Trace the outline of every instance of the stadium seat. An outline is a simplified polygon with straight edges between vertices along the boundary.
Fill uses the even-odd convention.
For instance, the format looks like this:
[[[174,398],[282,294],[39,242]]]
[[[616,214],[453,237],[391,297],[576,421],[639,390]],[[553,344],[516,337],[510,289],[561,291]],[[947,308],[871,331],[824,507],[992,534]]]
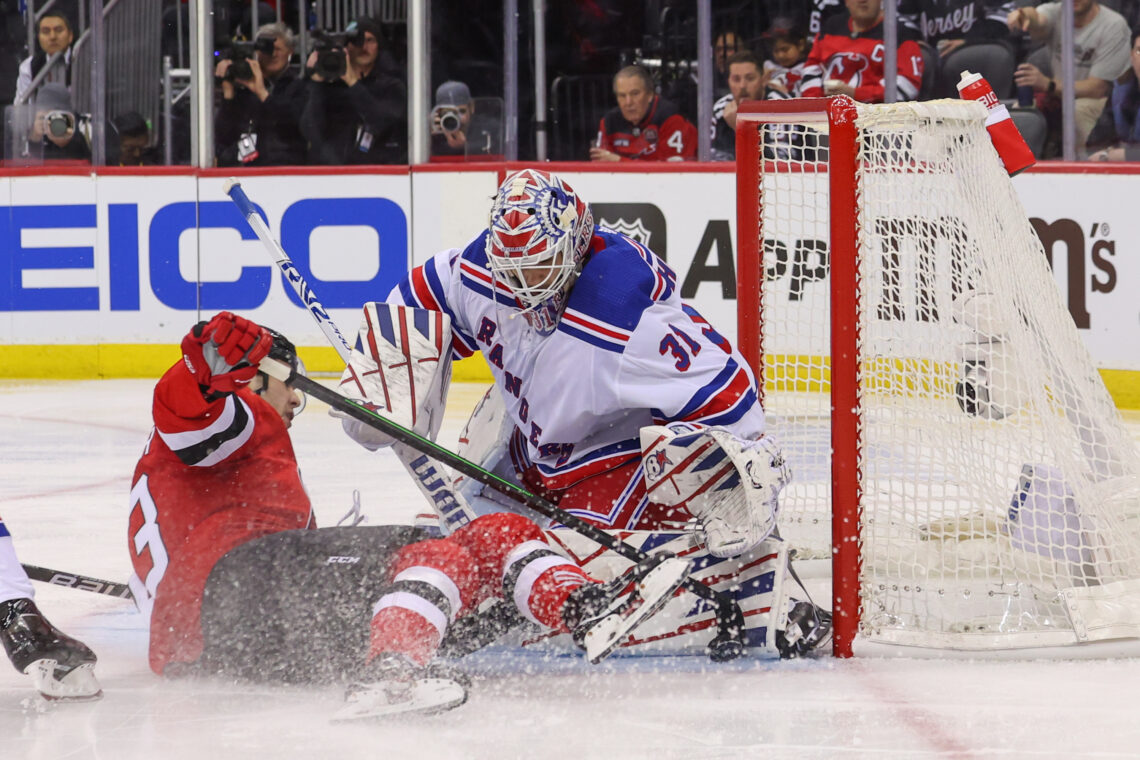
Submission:
[[[1047,125],[1045,115],[1035,107],[1010,107],[1009,112],[1015,124],[1036,158],[1042,159],[1047,133]]]
[[[1012,97],[1014,90],[1013,76],[1017,60],[1009,47],[997,41],[965,45],[950,53],[942,60],[939,74],[940,90],[943,97],[957,97],[956,86],[962,71],[966,70],[981,74],[990,84],[1000,100]]]
[[[924,41],[919,41],[918,44],[922,54],[924,68],[920,91],[917,99],[921,101],[938,97],[939,63],[939,57],[936,50],[930,45]]]

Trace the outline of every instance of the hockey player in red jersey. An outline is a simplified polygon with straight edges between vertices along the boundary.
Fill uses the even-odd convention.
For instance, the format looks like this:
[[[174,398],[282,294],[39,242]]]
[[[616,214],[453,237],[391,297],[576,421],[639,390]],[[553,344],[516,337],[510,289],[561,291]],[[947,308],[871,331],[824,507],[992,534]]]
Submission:
[[[814,41],[804,68],[800,92],[801,97],[817,97],[843,94],[865,103],[884,102],[884,56],[882,0],[846,0],[848,12],[828,18]],[[913,31],[900,25],[897,58],[897,86],[901,99],[912,100],[918,97],[923,75],[923,59]]]
[[[663,554],[636,567],[615,583],[603,584],[586,575],[575,562],[553,552],[534,523],[515,515],[488,515],[446,538],[434,540],[410,525],[316,529],[287,430],[304,400],[295,389],[258,369],[262,361],[278,361],[302,372],[294,346],[283,336],[236,315],[224,312],[193,327],[182,342],[183,359],[170,368],[156,385],[153,410],[155,426],[134,474],[127,541],[134,569],[130,583],[137,605],[150,616],[150,665],[159,675],[222,674],[234,677],[295,682],[354,680],[344,718],[454,707],[467,697],[463,680],[428,668],[452,628],[495,595],[508,600],[507,608],[539,625],[574,633],[593,662],[599,660],[670,597],[685,577],[690,562]],[[448,648],[460,654],[472,645],[459,639]],[[465,625],[459,632],[479,631],[479,625]]]
[[[656,94],[651,76],[643,67],[634,65],[622,68],[614,78],[614,93],[619,105],[605,114],[600,123],[596,145],[590,147],[591,161],[646,160],[692,160],[696,156],[697,136],[696,127],[682,115],[674,104]]]
[[[97,657],[85,644],[59,631],[39,610],[34,601],[34,592],[31,582],[17,558],[8,528],[0,517],[0,642],[16,670],[31,676],[36,689],[48,700],[85,701],[102,697],[101,688],[93,672]]]

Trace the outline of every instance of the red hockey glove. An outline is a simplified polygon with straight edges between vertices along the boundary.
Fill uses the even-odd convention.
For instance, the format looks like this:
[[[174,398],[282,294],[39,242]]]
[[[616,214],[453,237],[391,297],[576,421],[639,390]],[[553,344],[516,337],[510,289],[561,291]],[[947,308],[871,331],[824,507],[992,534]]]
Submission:
[[[182,341],[183,360],[200,385],[215,393],[231,393],[248,384],[257,374],[257,365],[269,352],[272,345],[272,336],[258,324],[228,312],[221,312],[208,322],[201,322],[194,326]]]

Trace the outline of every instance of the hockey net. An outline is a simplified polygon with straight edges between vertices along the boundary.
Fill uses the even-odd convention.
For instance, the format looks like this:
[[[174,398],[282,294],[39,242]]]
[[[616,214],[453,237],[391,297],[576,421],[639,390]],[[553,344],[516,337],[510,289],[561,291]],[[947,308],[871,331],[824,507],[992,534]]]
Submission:
[[[1140,468],[1137,453],[1060,297],[1045,255],[984,128],[985,108],[965,100],[869,106],[835,98],[746,104],[738,126],[739,345],[758,374],[771,433],[779,438],[794,474],[781,502],[780,529],[800,557],[831,558],[837,654],[849,655],[853,640],[973,651],[1061,645],[1140,636]]]

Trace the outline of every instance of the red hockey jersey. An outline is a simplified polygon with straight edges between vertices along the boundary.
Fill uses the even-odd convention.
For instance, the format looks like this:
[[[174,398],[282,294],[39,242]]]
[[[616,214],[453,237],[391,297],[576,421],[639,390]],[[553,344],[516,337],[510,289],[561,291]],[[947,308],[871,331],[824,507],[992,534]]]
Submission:
[[[854,99],[866,103],[880,103],[884,101],[884,59],[883,26],[881,22],[870,29],[858,34],[852,33],[850,15],[846,13],[827,19],[813,44],[804,68],[800,92],[801,97],[821,97],[826,94],[823,87],[827,80],[839,80],[855,88]],[[913,33],[900,25],[898,36],[900,41],[897,54],[897,85],[900,98],[910,100],[917,99],[922,82],[923,58]]]
[[[655,95],[646,116],[636,126],[625,119],[617,107],[609,111],[600,122],[597,141],[598,147],[617,153],[622,159],[645,160],[695,159],[697,147],[696,127],[681,115],[674,104]]]
[[[203,650],[199,611],[207,578],[214,565],[228,550],[265,534],[314,526],[309,498],[302,484],[289,434],[281,417],[267,401],[244,389],[209,402],[203,399],[196,380],[181,361],[165,373],[156,386],[153,401],[154,428],[134,473],[128,525],[128,547],[134,571],[129,583],[140,610],[150,614],[149,666],[159,675],[172,663],[194,663]]]

